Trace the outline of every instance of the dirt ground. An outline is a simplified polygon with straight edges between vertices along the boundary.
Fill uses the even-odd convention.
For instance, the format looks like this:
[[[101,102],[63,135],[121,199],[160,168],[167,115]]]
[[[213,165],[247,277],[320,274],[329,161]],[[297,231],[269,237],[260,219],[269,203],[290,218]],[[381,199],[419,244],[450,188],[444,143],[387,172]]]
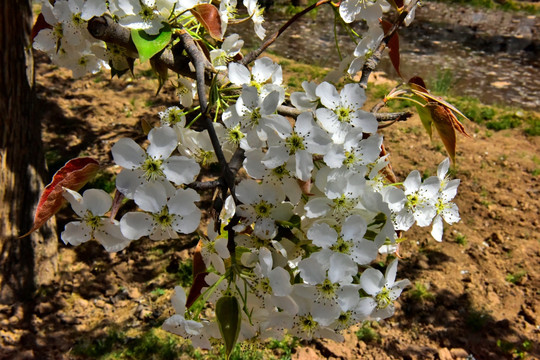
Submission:
[[[455,176],[461,180],[457,198],[462,220],[456,225],[446,228],[443,243],[436,243],[425,229],[415,228],[406,235],[409,239],[400,249],[401,260],[398,276],[409,278],[414,285],[399,299],[395,316],[378,324],[371,324],[374,336],[365,336],[360,340],[354,331],[346,334],[346,342],[316,341],[300,344],[293,352],[292,359],[471,359],[540,358],[540,276],[535,271],[540,271],[540,138],[526,136],[520,128],[494,132],[474,123],[464,123],[472,139],[459,138]],[[73,353],[73,346],[83,340],[102,339],[113,324],[129,331],[156,326],[171,314],[170,296],[179,279],[175,273],[188,254],[186,249],[195,237],[186,237],[166,242],[138,241],[118,254],[108,254],[94,241],[75,248],[59,243],[60,263],[58,282],[42,292],[29,330],[20,327],[22,306],[0,307],[0,358],[72,359],[81,358]],[[128,136],[142,140],[141,119],[155,124],[158,112],[176,103],[174,89],[168,85],[155,97],[156,81],[144,72],[136,72],[138,79],[109,79],[108,73],[71,80],[69,72],[55,67],[38,56],[36,84],[40,108],[45,118],[43,133],[51,172],[70,158],[83,155],[95,156],[110,173],[118,170],[111,166],[110,149],[116,138]],[[416,117],[382,131],[397,177],[402,179],[414,168],[433,176],[438,163],[445,157],[444,150],[436,140],[433,144],[422,130],[420,120]],[[66,208],[58,217],[60,231],[73,213]]]

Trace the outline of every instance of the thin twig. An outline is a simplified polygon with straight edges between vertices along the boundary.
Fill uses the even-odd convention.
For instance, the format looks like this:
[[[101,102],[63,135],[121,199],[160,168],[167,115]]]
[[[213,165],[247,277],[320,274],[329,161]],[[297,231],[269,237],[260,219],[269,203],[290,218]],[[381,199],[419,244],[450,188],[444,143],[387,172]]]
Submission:
[[[259,57],[263,51],[267,49],[271,44],[275,42],[280,35],[293,23],[299,18],[310,11],[324,4],[332,2],[329,0],[321,0],[316,3],[308,7],[300,12],[296,14],[290,19],[277,31],[261,45],[261,47],[249,53],[242,59],[241,64],[245,65],[249,64]]]

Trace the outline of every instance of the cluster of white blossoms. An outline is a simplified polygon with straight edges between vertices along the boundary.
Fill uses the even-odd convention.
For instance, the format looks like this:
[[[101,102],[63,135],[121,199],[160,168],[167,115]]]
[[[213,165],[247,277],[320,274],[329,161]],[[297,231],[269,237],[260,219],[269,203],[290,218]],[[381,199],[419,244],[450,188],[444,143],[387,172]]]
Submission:
[[[109,15],[119,24],[130,29],[142,30],[150,35],[157,35],[164,26],[170,22],[174,22],[180,27],[200,27],[194,16],[188,11],[198,5],[210,3],[204,0],[57,0],[52,3],[47,0],[41,0],[41,12],[47,26],[39,31],[33,42],[33,47],[46,53],[55,64],[72,70],[73,77],[78,78],[88,73],[95,73],[111,64],[113,68],[119,71],[127,70],[129,66],[126,60],[126,51],[118,46],[95,39],[87,30],[88,21],[94,17]],[[224,35],[228,24],[231,20],[237,21],[237,0],[224,0],[218,2],[222,36]],[[247,8],[248,16],[253,21],[256,34],[259,38],[264,39],[265,29],[261,26],[265,19],[261,16],[263,12],[256,0],[244,0],[243,4]],[[223,51],[229,46],[230,42],[224,42]]]
[[[367,319],[384,319],[394,314],[394,302],[408,284],[408,280],[396,281],[397,259],[387,263],[385,274],[371,266],[380,254],[396,249],[399,234],[413,225],[433,226],[432,236],[440,242],[443,234],[443,220],[450,224],[459,220],[457,206],[450,201],[455,197],[459,181],[448,179],[449,159],[440,163],[437,175],[422,181],[419,171],[413,171],[402,184],[389,181],[388,157],[382,147],[383,137],[377,133],[378,121],[372,113],[364,111],[365,91],[358,83],[348,83],[339,91],[331,82],[303,82],[304,92],[290,93],[290,101],[299,113],[294,119],[278,114],[287,97],[281,66],[264,57],[256,60],[251,68],[232,61],[244,43],[235,33],[209,52],[216,70],[226,71],[230,85],[239,92],[219,99],[222,113],[218,112],[213,128],[227,162],[239,148],[244,151],[243,170],[236,174],[240,179],[224,201],[222,212],[201,229],[200,195],[194,189],[200,180],[200,170],[218,159],[208,132],[190,129],[185,117],[193,103],[193,88],[188,82],[179,107],[170,107],[159,114],[161,124],[148,133],[148,145],[144,148],[131,139],[121,138],[112,148],[113,159],[122,169],[116,179],[116,189],[138,206],[138,211],[128,211],[118,220],[106,216],[112,205],[112,198],[102,190],[90,189],[82,195],[68,189],[64,194],[81,220],[68,224],[62,235],[64,242],[75,245],[95,238],[109,251],[119,251],[143,236],[162,241],[201,230],[200,253],[206,267],[204,282],[198,301],[216,304],[221,299],[235,297],[240,303],[238,310],[241,323],[238,340],[280,338],[286,332],[303,339],[321,338],[342,339],[341,331]],[[85,71],[95,72],[103,61],[108,61],[104,45],[90,38],[82,26],[92,17],[108,13],[121,25],[155,35],[169,19],[181,19],[184,25],[196,20],[186,11],[199,4],[198,0],[58,0],[52,5],[44,0],[42,11],[52,29],[41,30],[33,46],[48,52],[52,58],[79,56],[79,60],[63,66],[85,66]],[[384,34],[378,19],[389,6],[384,0],[344,0],[338,9],[345,22],[365,21],[369,28],[352,56],[345,60],[351,74],[356,73]],[[182,287],[177,287],[172,302],[176,314],[167,319],[163,326],[166,330],[192,340],[195,346],[207,348],[223,337],[220,324],[193,310]],[[255,0],[245,0],[244,4],[260,38],[264,37],[262,13]],[[236,17],[236,0],[222,0],[219,5],[223,33],[229,20]]]

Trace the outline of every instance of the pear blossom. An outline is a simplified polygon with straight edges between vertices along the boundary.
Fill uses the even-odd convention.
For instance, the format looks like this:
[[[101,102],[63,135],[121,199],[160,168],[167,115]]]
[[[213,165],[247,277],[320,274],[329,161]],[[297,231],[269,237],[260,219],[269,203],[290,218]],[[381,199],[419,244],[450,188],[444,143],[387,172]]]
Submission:
[[[299,179],[305,181],[311,178],[311,173],[313,169],[313,154],[325,154],[331,141],[326,132],[316,125],[311,113],[305,112],[298,116],[293,130],[281,136],[274,135],[268,137],[268,149],[262,161],[265,166],[272,169],[282,165],[287,162],[295,167],[289,170]]]
[[[244,0],[243,3],[246,8],[247,8],[248,14],[252,20],[254,24],[254,29],[257,36],[262,40],[265,38],[266,31],[262,25],[264,21],[263,13],[265,9],[261,9],[259,5],[257,0]]]
[[[342,225],[339,235],[335,228],[324,222],[314,223],[307,232],[307,237],[314,242],[313,244],[332,251],[338,253],[347,255],[351,260],[360,265],[366,265],[373,261],[377,255],[377,247],[376,242],[363,238],[368,228],[367,223],[361,216],[355,214],[346,218]]]
[[[131,240],[122,235],[118,221],[104,216],[105,213],[109,211],[112,205],[112,200],[109,194],[102,190],[98,189],[89,189],[84,192],[82,197],[78,192],[65,188],[63,196],[69,201],[73,209],[82,220],[71,222],[66,225],[65,230],[61,233],[61,237],[65,244],[78,245],[92,239],[98,240],[108,252],[116,252],[121,250],[128,246]]]
[[[432,229],[431,234],[435,240],[442,241],[443,229],[443,220],[449,224],[454,224],[460,220],[458,206],[450,201],[456,196],[460,181],[459,179],[449,180],[446,174],[447,174],[449,167],[450,161],[447,157],[438,167],[437,178],[440,182],[440,186],[436,201],[435,206],[437,212],[432,224]]]
[[[278,92],[273,92],[264,98],[260,97],[255,87],[244,86],[240,97],[234,106],[229,107],[223,114],[223,120],[227,128],[231,129],[239,125],[242,133],[246,134],[246,138],[241,141],[240,145],[243,149],[247,150],[261,146],[263,141],[267,141],[268,133],[276,131],[282,134],[290,132],[291,126],[287,119],[282,116],[275,113],[277,109],[279,98]]]
[[[343,143],[347,134],[354,128],[358,128],[367,133],[375,133],[377,129],[378,125],[374,115],[361,109],[366,99],[365,91],[357,84],[346,84],[339,95],[334,85],[324,82],[317,87],[316,93],[324,107],[316,109],[316,116],[322,127],[332,135],[332,140],[338,144]]]
[[[382,15],[382,13],[388,11],[390,7],[386,0],[344,0],[339,7],[339,12],[343,20],[347,23],[349,23],[363,19],[369,22],[377,21]]]
[[[111,149],[114,161],[124,168],[117,177],[116,184],[119,191],[129,198],[133,198],[134,194],[138,187],[148,183],[161,182],[166,189],[169,188],[168,193],[171,193],[169,181],[174,183],[180,185],[194,181],[200,170],[200,166],[192,159],[182,156],[170,156],[177,145],[177,136],[174,130],[169,127],[153,128],[147,136],[151,143],[146,151],[139,146],[136,142],[129,138],[122,138]]]
[[[279,104],[283,103],[285,96],[285,90],[282,86],[283,77],[282,73],[282,69],[280,65],[275,63],[268,57],[263,57],[254,61],[251,71],[244,65],[234,62],[230,62],[228,68],[228,75],[231,82],[232,83],[238,86],[251,86],[255,87],[262,98],[275,91],[279,93]]]
[[[166,23],[174,4],[178,1],[175,0],[118,0],[118,10],[112,14],[118,17],[119,24],[128,28],[133,29],[143,30],[150,35],[157,35],[163,26],[164,21]]]
[[[178,237],[177,233],[189,234],[198,228],[201,216],[201,212],[194,203],[200,200],[200,196],[192,189],[177,189],[172,197],[171,196],[168,200],[164,186],[158,182],[140,185],[135,192],[134,197],[135,202],[143,212],[129,212],[124,215],[120,221],[120,225],[122,234],[129,239],[135,240],[147,235],[153,240],[161,240]]]
[[[281,192],[277,191],[275,187],[269,184],[259,184],[252,180],[243,180],[236,188],[236,194],[238,199],[244,204],[237,206],[236,214],[243,218],[243,224],[248,225],[254,223],[254,234],[263,239],[271,239],[275,237],[277,233],[277,226],[275,221],[283,221],[288,220],[292,215],[292,204],[283,202],[284,196]]]
[[[201,322],[185,318],[186,306],[186,295],[184,289],[177,285],[174,290],[174,294],[171,300],[175,312],[176,313],[164,321],[163,326],[162,326],[164,330],[191,340],[194,346],[204,349],[211,349],[211,344],[208,335],[209,331],[208,327],[209,323],[208,321]]]
[[[214,66],[215,70],[227,70],[227,65],[240,51],[244,43],[240,38],[238,34],[232,34],[225,38],[222,44],[220,49],[217,49],[210,51],[210,55],[211,61]]]
[[[388,266],[384,275],[378,270],[371,268],[366,269],[361,275],[360,282],[362,289],[372,297],[361,298],[359,308],[363,313],[370,314],[371,319],[384,319],[389,317],[394,314],[395,308],[393,302],[398,298],[405,287],[411,284],[407,279],[395,281],[398,262],[396,258]]]
[[[305,92],[293,92],[290,97],[292,105],[301,110],[314,110],[317,106],[319,98],[316,93],[317,84],[314,82],[303,81],[301,85]]]

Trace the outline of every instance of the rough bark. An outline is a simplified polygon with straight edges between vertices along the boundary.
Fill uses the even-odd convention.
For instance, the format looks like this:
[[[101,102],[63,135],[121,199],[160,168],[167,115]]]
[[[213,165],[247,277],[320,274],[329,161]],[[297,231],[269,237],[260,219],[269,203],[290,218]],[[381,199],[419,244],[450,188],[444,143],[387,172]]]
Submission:
[[[28,80],[27,69],[31,69],[31,56],[27,52],[29,48],[32,16],[30,0],[5,0],[0,7],[0,303],[10,303],[14,301],[30,299],[38,287],[50,283],[54,278],[57,266],[57,237],[53,221],[31,235],[22,239],[17,238],[31,228],[33,218],[33,214],[45,177],[45,166],[39,114],[39,109],[34,109],[34,94]]]

